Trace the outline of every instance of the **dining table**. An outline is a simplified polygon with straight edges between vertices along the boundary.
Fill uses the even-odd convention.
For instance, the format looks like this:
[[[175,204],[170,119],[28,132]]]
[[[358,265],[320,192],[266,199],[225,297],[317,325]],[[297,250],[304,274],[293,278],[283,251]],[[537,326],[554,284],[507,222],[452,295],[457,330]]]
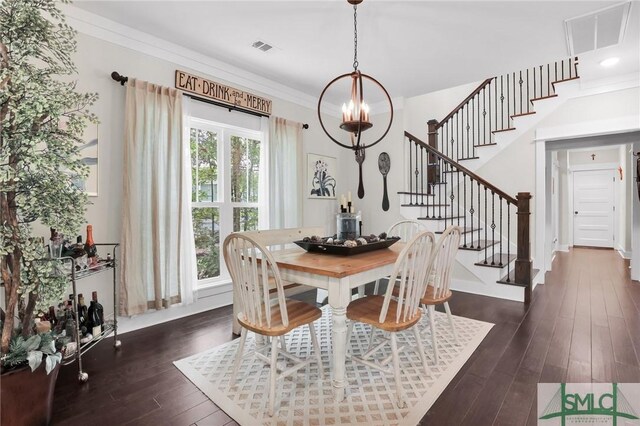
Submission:
[[[297,283],[328,291],[328,302],[331,308],[332,318],[332,362],[331,369],[334,394],[337,401],[342,401],[345,397],[346,382],[345,373],[347,346],[347,321],[346,314],[347,308],[352,299],[352,289],[360,287],[375,280],[389,276],[393,271],[394,264],[405,244],[398,242],[388,248],[347,256],[312,252],[308,252],[298,247],[271,251],[283,280]]]

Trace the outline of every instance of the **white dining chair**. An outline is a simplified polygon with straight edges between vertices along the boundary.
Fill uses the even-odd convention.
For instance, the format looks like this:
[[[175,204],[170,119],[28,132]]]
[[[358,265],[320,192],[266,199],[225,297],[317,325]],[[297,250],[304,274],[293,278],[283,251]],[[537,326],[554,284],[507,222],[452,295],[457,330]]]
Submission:
[[[459,345],[458,339],[450,307],[448,302],[452,296],[450,288],[453,265],[460,245],[461,235],[461,229],[456,226],[450,226],[443,233],[437,242],[432,255],[430,273],[427,286],[424,294],[421,299],[421,304],[426,313],[428,312],[434,356],[434,360],[436,365],[438,364],[438,349],[436,332],[435,313],[435,306],[443,304],[447,315],[451,333],[454,339],[455,344]]]
[[[428,264],[435,242],[435,236],[430,232],[426,231],[414,236],[406,245],[396,260],[391,277],[397,277],[395,286],[398,290],[396,296],[392,295],[394,286],[388,286],[385,295],[372,295],[363,297],[351,302],[347,308],[347,317],[350,321],[347,342],[349,342],[355,322],[360,322],[371,325],[372,337],[378,329],[388,333],[389,337],[382,336],[380,343],[369,349],[360,356],[351,355],[352,360],[363,364],[388,374],[394,374],[395,380],[398,407],[402,408],[404,404],[404,397],[399,360],[399,353],[406,348],[417,350],[426,374],[431,375],[417,325],[421,317],[420,300],[424,293],[427,282],[429,270],[423,266]],[[409,346],[398,347],[397,333],[405,331],[413,328],[417,347]],[[371,360],[374,354],[385,347],[390,342],[392,355],[380,361]],[[388,367],[388,362],[392,360],[393,368]]]
[[[241,336],[229,386],[235,386],[236,378],[240,364],[245,356],[253,355],[270,365],[268,414],[273,417],[275,402],[276,382],[304,367],[315,360],[318,365],[319,375],[322,380],[323,373],[321,353],[313,323],[322,316],[321,310],[307,303],[285,298],[283,282],[277,265],[271,253],[264,246],[248,236],[240,233],[232,233],[225,240],[223,246],[223,255],[232,279],[239,310],[237,318],[241,327]],[[287,352],[284,336],[293,329],[304,325],[308,325],[315,358],[302,359]],[[243,353],[248,330],[266,337],[264,344],[256,348],[255,352]],[[279,354],[293,362],[293,366],[278,372],[277,361]],[[277,295],[275,300],[271,299],[274,288]],[[271,348],[270,356],[265,355]]]
[[[400,237],[400,241],[406,243],[412,239],[416,235],[427,230],[426,226],[421,222],[413,220],[403,220],[397,222],[390,226],[386,233],[388,237],[393,236]],[[378,294],[381,279],[377,279],[375,283],[373,294]]]

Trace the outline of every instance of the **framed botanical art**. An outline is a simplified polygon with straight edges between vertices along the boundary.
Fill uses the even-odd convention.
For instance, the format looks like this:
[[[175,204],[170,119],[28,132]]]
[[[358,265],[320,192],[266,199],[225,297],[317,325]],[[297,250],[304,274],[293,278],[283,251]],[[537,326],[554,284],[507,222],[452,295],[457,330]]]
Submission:
[[[336,199],[336,181],[337,163],[336,158],[311,153],[307,155],[307,171],[306,175],[307,187],[307,197],[311,199]]]

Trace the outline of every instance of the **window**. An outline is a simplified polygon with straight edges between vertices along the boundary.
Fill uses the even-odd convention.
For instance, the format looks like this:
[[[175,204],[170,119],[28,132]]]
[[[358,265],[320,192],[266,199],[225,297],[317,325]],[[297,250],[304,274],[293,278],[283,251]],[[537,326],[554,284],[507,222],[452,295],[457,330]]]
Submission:
[[[258,229],[262,213],[260,206],[266,201],[261,193],[262,184],[261,180],[264,150],[262,133],[192,118],[188,127],[191,153],[192,191],[192,212],[199,284],[206,285],[228,279],[228,274],[221,253],[221,246],[226,236],[232,232],[254,230]]]

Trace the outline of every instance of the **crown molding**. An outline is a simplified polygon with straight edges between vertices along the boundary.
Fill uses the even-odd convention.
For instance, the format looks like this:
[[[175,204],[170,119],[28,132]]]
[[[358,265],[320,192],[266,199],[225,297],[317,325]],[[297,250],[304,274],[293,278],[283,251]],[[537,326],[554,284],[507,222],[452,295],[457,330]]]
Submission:
[[[62,5],[68,23],[79,32],[114,44],[188,68],[242,87],[260,92],[266,95],[294,103],[313,110],[317,109],[317,98],[301,91],[296,90],[274,81],[202,54],[185,47],[154,36],[71,5]],[[338,106],[328,105],[326,113],[337,116]]]

